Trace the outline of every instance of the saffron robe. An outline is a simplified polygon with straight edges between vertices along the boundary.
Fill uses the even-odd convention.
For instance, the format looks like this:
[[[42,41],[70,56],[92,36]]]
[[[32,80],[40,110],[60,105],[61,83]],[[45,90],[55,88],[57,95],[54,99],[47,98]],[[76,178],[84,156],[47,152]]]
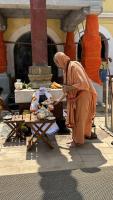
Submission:
[[[67,125],[70,127],[72,127],[72,137],[75,143],[83,144],[85,136],[91,136],[92,123],[92,119],[94,118],[96,111],[96,100],[97,94],[95,89],[90,79],[87,75],[84,69],[80,63],[75,61],[70,61],[69,65],[68,66],[67,73],[65,69],[64,74],[64,83],[65,81],[67,85],[74,86],[75,89],[71,90],[72,91],[67,92]]]

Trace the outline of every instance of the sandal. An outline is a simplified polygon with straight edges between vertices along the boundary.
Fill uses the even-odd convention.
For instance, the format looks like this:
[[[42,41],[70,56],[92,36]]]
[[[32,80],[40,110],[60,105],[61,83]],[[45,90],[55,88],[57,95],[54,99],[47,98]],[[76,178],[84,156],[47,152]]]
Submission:
[[[85,136],[85,138],[90,140],[93,139],[97,139],[97,137],[96,133],[91,133],[91,136]]]
[[[72,140],[68,142],[66,142],[66,144],[70,144],[74,141]]]
[[[76,143],[73,141],[69,143],[67,143],[69,146],[71,148],[79,146],[81,146],[81,144],[80,143]]]

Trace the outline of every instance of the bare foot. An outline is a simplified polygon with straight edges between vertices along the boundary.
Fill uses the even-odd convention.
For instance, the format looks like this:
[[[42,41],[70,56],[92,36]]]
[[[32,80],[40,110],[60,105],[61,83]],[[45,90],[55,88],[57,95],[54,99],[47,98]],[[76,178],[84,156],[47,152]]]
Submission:
[[[68,143],[70,148],[81,146],[81,144],[77,143],[76,144],[73,140],[71,143]]]
[[[89,140],[93,139],[97,139],[97,137],[96,133],[93,133],[92,131],[91,136],[85,136],[86,139],[91,139]]]
[[[74,141],[73,141],[69,143],[68,142],[68,146],[71,148],[75,147],[76,145]]]
[[[66,142],[66,144],[70,144],[74,141],[72,140],[68,141],[70,142]]]

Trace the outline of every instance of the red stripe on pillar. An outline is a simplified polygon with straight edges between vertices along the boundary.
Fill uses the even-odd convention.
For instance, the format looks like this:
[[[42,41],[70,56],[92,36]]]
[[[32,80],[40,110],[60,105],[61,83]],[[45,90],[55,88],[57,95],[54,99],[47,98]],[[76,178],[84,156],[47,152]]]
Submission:
[[[76,58],[76,47],[74,39],[74,32],[67,32],[66,39],[66,43],[64,47],[64,53],[69,56],[71,60],[75,60]]]

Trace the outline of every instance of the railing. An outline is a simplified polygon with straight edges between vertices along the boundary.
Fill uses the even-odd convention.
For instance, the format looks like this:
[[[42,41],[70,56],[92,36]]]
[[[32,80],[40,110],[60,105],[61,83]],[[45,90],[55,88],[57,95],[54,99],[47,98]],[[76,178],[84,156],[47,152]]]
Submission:
[[[106,106],[105,121],[105,126],[111,131],[113,131],[113,77],[111,76],[107,76],[106,79]]]

